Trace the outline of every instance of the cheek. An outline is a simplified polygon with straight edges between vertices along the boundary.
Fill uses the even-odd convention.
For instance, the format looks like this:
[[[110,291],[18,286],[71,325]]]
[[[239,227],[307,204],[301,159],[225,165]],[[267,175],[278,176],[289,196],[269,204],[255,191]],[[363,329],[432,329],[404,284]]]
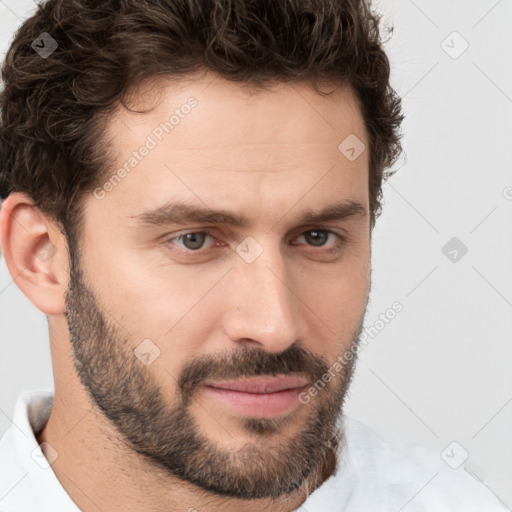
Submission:
[[[368,258],[362,258],[353,262],[346,261],[346,265],[341,264],[327,279],[323,278],[316,283],[309,277],[308,286],[304,286],[302,297],[309,308],[309,317],[316,326],[317,331],[324,334],[318,338],[326,340],[325,351],[334,355],[349,347],[365,313],[368,297],[370,275]]]
[[[184,315],[197,299],[203,287],[198,279],[194,278],[192,272],[186,273],[181,271],[179,265],[169,265],[154,257],[157,250],[140,251],[120,246],[105,252],[98,248],[90,250],[92,257],[89,263],[90,274],[94,276],[94,288],[102,303],[106,305],[118,321],[123,321],[129,331],[147,329],[160,331],[165,327],[164,333],[171,328],[176,318]]]
[[[145,350],[155,345],[158,349],[153,349],[158,355],[155,360],[155,367],[163,367],[168,372],[161,372],[161,378],[174,385],[180,368],[197,353],[208,338],[208,333],[215,324],[215,308],[219,306],[218,302],[213,302],[209,293],[219,279],[218,272],[207,272],[194,269],[190,265],[187,270],[177,265],[149,265],[140,254],[132,254],[127,250],[117,256],[110,252],[108,262],[103,254],[101,270],[96,266],[95,275],[95,295],[108,312],[105,316],[107,320],[119,329],[120,335],[129,336],[130,351],[140,346]]]

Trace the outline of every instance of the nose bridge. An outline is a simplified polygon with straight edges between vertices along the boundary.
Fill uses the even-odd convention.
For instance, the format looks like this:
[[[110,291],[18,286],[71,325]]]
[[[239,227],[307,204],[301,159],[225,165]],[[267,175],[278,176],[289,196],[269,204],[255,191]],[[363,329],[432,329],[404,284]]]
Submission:
[[[279,352],[285,349],[296,341],[298,337],[297,299],[293,291],[293,284],[287,276],[286,262],[279,248],[270,248],[270,241],[265,247],[261,244],[263,251],[255,260],[249,263],[241,257],[237,263],[233,275],[232,298],[227,328],[228,334],[233,341],[240,341],[249,339],[260,344],[266,349],[273,352]]]

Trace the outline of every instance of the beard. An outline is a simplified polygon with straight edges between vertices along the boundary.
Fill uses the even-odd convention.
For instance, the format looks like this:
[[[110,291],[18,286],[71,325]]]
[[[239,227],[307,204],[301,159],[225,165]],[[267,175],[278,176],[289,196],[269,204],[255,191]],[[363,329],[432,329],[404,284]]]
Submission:
[[[198,388],[206,379],[229,379],[243,377],[297,373],[304,375],[312,385],[328,373],[329,366],[324,359],[294,344],[280,353],[270,353],[262,349],[240,349],[227,353],[193,357],[184,366],[173,383],[176,388],[174,401],[166,400],[152,372],[135,357],[127,335],[103,313],[93,293],[85,284],[78,258],[71,249],[70,281],[66,296],[66,316],[77,374],[96,408],[109,420],[121,437],[123,445],[143,456],[150,464],[171,475],[216,495],[242,499],[276,498],[303,488],[310,489],[312,482],[323,481],[322,473],[330,466],[331,474],[336,464],[336,453],[344,438],[338,423],[347,389],[352,377],[356,357],[343,364],[341,370],[307,405],[301,405],[286,417],[268,418],[244,417],[239,419],[239,427],[251,437],[239,450],[223,449],[200,431],[200,427],[189,409]],[[352,350],[355,356],[362,328],[362,319],[357,334],[352,340]],[[285,438],[281,431],[294,425],[294,433]],[[278,443],[272,441],[272,434],[281,435]]]

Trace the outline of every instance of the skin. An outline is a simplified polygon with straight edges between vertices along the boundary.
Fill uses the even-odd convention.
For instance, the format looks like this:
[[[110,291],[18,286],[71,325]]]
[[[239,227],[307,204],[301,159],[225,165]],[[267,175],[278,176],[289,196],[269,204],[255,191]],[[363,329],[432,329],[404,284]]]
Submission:
[[[124,179],[100,199],[91,194],[85,201],[85,221],[80,240],[80,270],[94,303],[112,330],[109,334],[121,362],[123,353],[159,391],[169,408],[179,403],[178,379],[186,365],[200,357],[211,360],[250,350],[276,355],[297,346],[331,366],[352,344],[360,331],[370,291],[370,228],[367,151],[354,161],[345,158],[337,146],[352,133],[368,147],[364,123],[353,92],[343,87],[323,98],[307,84],[279,84],[266,91],[252,91],[205,72],[201,77],[171,84],[161,80],[143,85],[136,102],[152,109],[140,115],[121,108],[111,117],[105,137],[110,138],[117,168],[123,165],[159,124],[192,95],[199,103]],[[71,270],[67,240],[53,220],[41,212],[25,194],[13,193],[4,201],[0,219],[2,249],[10,272],[20,289],[48,318],[55,387],[54,405],[47,425],[37,436],[39,442],[47,442],[59,454],[51,467],[72,499],[83,511],[253,510],[294,511],[334,470],[333,464],[318,468],[291,494],[249,500],[216,495],[177,477],[133,450],[116,427],[99,409],[78,375],[73,356],[76,352],[65,308]],[[240,416],[198,387],[187,409],[202,435],[223,452],[237,452],[252,444],[263,461],[280,446],[287,446],[313,416],[322,400],[343,399],[349,379],[349,366],[334,378],[331,386],[295,409],[261,435],[249,430]],[[162,205],[172,198],[188,200],[198,206],[227,209],[250,218],[251,227],[203,224],[138,226],[134,216]],[[365,206],[366,214],[312,225],[302,225],[296,221],[302,211],[345,200],[357,201]],[[213,235],[197,253],[170,236],[212,229]],[[134,358],[133,350],[148,337],[160,349],[160,355],[147,367]],[[235,250],[248,235],[255,239],[264,252],[251,263],[245,262]],[[312,245],[308,230],[331,230],[347,236],[343,245],[331,234],[322,247]],[[86,327],[88,322],[83,311],[70,325]],[[36,256],[44,247],[51,249],[51,259]]]

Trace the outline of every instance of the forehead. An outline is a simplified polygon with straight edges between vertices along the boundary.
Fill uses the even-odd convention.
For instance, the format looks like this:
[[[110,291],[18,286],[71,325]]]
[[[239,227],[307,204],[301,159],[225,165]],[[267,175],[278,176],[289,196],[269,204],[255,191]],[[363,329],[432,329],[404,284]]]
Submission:
[[[117,208],[135,215],[147,207],[161,205],[176,197],[194,200],[197,204],[215,200],[221,205],[229,204],[247,207],[252,201],[273,200],[281,207],[307,193],[311,199],[329,202],[340,194],[347,198],[360,200],[367,195],[368,169],[368,144],[364,122],[355,96],[349,88],[339,87],[330,95],[322,96],[306,83],[279,83],[262,90],[246,87],[211,74],[171,83],[162,80],[149,82],[138,89],[130,110],[119,108],[109,120],[107,131],[114,160],[111,172],[114,179],[109,186],[104,205],[115,204]],[[344,153],[348,144],[361,154],[355,159]]]
[[[339,84],[322,83],[322,90],[330,94],[321,95],[307,82],[276,82],[264,88],[230,81],[210,72],[169,81],[164,78],[147,80],[134,89],[129,98],[130,109],[119,107],[110,120],[108,131],[111,135],[121,135],[121,141],[126,141],[126,135],[143,135],[132,129],[139,127],[147,133],[150,127],[158,127],[161,122],[171,121],[173,140],[179,147],[185,138],[197,148],[215,141],[226,142],[227,138],[234,140],[239,139],[254,143],[304,141],[302,142],[322,141],[328,132],[338,137],[346,134],[347,129],[361,138],[366,136],[363,120],[356,95],[350,87]],[[197,105],[189,109],[191,102]]]

